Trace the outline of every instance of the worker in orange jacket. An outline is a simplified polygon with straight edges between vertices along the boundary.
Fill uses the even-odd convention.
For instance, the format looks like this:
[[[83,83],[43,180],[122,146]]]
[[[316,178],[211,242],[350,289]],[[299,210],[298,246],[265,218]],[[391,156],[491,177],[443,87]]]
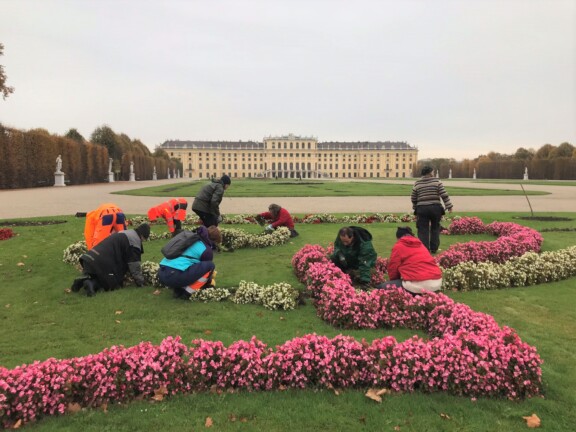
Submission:
[[[177,199],[172,199],[157,206],[153,207],[148,210],[148,218],[152,222],[161,217],[165,220],[170,232],[174,235],[181,231],[181,221],[185,219],[186,215],[187,201],[183,198],[179,198]]]
[[[87,213],[84,233],[87,249],[90,250],[99,243],[113,233],[126,230],[126,219],[124,213],[119,207],[112,203],[106,203],[101,205],[96,209]]]

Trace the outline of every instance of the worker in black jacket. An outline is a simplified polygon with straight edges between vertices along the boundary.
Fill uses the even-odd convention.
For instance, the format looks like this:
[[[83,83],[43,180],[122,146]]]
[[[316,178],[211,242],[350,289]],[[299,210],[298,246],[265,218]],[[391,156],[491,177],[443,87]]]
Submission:
[[[129,271],[138,286],[143,286],[145,282],[141,269],[141,256],[144,251],[142,242],[150,236],[150,226],[145,223],[133,230],[126,230],[112,234],[80,257],[79,261],[83,269],[83,276],[74,280],[71,291],[78,292],[83,286],[88,296],[93,296],[99,290],[109,291],[123,286],[125,274]]]

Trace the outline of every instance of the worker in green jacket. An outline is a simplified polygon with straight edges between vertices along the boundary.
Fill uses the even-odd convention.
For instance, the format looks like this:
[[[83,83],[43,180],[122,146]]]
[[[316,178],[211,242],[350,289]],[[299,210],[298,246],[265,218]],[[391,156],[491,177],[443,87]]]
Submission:
[[[333,263],[343,271],[350,275],[353,284],[357,285],[360,289],[366,289],[370,286],[371,275],[376,263],[377,254],[372,244],[372,236],[370,232],[365,229],[360,227],[351,226],[341,228],[334,243],[334,251],[330,258]]]

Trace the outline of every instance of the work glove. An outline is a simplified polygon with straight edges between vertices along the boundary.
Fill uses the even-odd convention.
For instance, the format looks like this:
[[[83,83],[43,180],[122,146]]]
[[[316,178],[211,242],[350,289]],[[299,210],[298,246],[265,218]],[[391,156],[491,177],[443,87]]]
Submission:
[[[266,231],[273,231],[274,229],[272,225],[270,224],[266,227]]]

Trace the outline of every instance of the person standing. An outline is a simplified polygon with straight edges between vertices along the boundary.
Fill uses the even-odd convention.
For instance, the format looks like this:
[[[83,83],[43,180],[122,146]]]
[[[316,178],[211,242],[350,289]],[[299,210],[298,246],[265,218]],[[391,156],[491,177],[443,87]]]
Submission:
[[[394,287],[403,288],[413,294],[420,294],[424,291],[437,291],[441,289],[442,281],[442,271],[430,253],[420,240],[414,236],[410,227],[398,227],[396,234],[397,241],[393,247],[387,266],[387,272],[390,280],[381,284],[376,288],[387,288]]]
[[[414,211],[417,218],[416,226],[417,224],[418,237],[427,249],[433,254],[437,252],[440,244],[440,221],[446,210],[452,212],[453,206],[447,193],[441,181],[437,178],[433,176],[433,168],[429,166],[424,166],[421,171],[422,177],[415,182],[411,194],[411,199]]]
[[[192,205],[192,209],[199,217],[203,221],[204,226],[208,227],[213,225],[217,226],[222,221],[222,217],[220,213],[220,206],[225,190],[229,188],[231,184],[231,178],[227,175],[223,175],[220,179],[216,180],[214,179],[208,184],[201,188],[194,200]]]
[[[270,211],[261,213],[255,218],[260,221],[265,220],[270,223],[266,227],[266,231],[272,231],[281,226],[287,227],[290,231],[290,236],[295,237],[300,234],[294,229],[294,223],[292,218],[289,212],[284,208],[276,204],[270,204],[268,210]]]
[[[141,267],[141,256],[144,251],[142,242],[150,237],[150,228],[148,224],[144,223],[134,230],[130,229],[112,234],[106,238],[91,250],[81,256],[79,260],[83,270],[83,276],[75,279],[71,288],[72,292],[77,292],[83,287],[89,297],[94,296],[98,290],[110,291],[123,286],[125,274],[129,271],[138,287],[144,286],[145,282]]]

